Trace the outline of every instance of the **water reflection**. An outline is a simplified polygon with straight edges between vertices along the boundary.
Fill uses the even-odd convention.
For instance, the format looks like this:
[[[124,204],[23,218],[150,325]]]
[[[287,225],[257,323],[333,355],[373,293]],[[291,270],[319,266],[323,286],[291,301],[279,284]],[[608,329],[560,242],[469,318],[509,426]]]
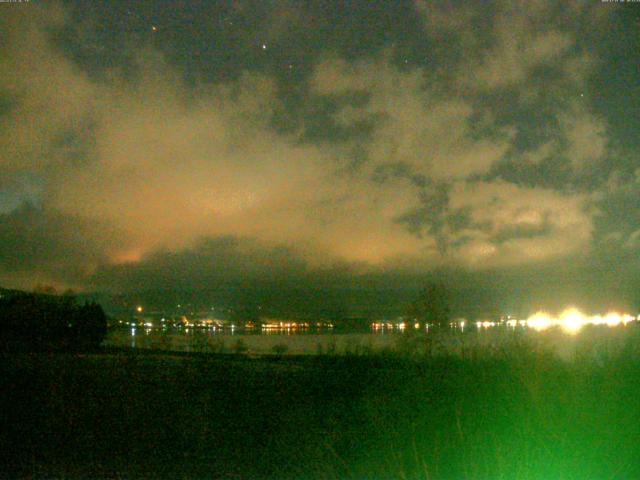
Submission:
[[[369,333],[345,332],[336,334],[332,328],[317,328],[313,325],[306,328],[283,326],[283,328],[247,329],[238,327],[222,329],[204,328],[149,328],[133,327],[125,329],[117,328],[109,330],[105,344],[111,346],[192,352],[262,354],[278,353],[301,354],[334,353],[347,353],[351,351],[358,351],[365,346],[383,348],[388,344],[381,335],[375,337]]]
[[[292,354],[301,355],[322,353],[355,354],[386,350],[397,350],[422,343],[438,346],[442,352],[455,352],[463,348],[489,345],[493,349],[498,342],[508,342],[515,336],[522,335],[536,339],[536,335],[546,335],[555,342],[554,349],[568,352],[566,346],[570,343],[565,337],[572,338],[589,324],[599,330],[598,335],[604,338],[611,327],[624,328],[636,319],[630,315],[610,313],[602,316],[587,317],[572,308],[557,317],[537,314],[525,320],[506,318],[501,321],[475,321],[475,328],[463,319],[456,320],[447,328],[434,329],[433,326],[410,322],[373,322],[368,331],[356,331],[336,328],[331,324],[319,324],[307,322],[280,322],[263,326],[252,326],[248,328],[233,325],[183,326],[166,326],[150,327],[141,325],[122,328],[114,328],[109,331],[105,344],[109,346],[207,353],[244,353],[250,355],[277,354]]]

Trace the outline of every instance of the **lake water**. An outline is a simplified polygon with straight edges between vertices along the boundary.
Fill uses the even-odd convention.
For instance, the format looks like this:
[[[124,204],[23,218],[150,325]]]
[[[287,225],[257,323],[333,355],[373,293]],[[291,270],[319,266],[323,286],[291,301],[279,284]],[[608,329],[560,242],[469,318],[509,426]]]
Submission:
[[[521,349],[525,345],[530,348],[547,350],[565,359],[606,354],[630,348],[640,349],[640,326],[637,321],[627,325],[615,327],[599,326],[587,327],[578,332],[568,333],[556,328],[541,332],[529,329],[500,327],[485,329],[470,328],[464,331],[457,330],[435,333],[418,332],[406,333],[398,331],[342,332],[329,329],[313,331],[306,330],[298,331],[252,332],[188,328],[184,329],[118,328],[110,330],[105,341],[106,346],[193,352],[226,353],[243,353],[249,355],[278,355],[353,354],[358,355],[386,351],[423,353],[428,350],[432,354],[464,354],[478,348],[484,352],[500,352],[507,348]]]
[[[105,345],[110,346],[195,352],[228,353],[245,353],[249,355],[283,354],[304,355],[328,353],[343,354],[362,354],[394,347],[400,335],[398,332],[381,334],[354,332],[337,333],[333,330],[256,332],[232,331],[214,331],[207,329],[172,329],[132,328],[109,330]]]

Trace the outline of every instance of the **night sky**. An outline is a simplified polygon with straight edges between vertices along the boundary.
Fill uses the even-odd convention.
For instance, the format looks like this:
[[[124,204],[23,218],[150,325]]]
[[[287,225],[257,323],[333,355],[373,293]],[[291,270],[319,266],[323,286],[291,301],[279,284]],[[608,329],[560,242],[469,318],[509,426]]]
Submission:
[[[517,305],[639,308],[640,296],[640,3],[585,1],[229,1],[30,2],[0,3],[0,286],[30,289],[38,283],[86,291],[222,288],[229,282],[254,282],[278,289],[294,283],[385,288],[442,276],[470,302],[489,294],[504,308]]]

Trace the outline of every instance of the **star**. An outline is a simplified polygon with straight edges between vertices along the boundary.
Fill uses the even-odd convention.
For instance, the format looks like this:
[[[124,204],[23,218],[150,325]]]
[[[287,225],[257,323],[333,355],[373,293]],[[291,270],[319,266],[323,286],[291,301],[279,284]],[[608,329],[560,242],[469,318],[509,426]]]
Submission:
[[[267,45],[266,44],[262,44],[262,50],[266,50],[267,49]]]

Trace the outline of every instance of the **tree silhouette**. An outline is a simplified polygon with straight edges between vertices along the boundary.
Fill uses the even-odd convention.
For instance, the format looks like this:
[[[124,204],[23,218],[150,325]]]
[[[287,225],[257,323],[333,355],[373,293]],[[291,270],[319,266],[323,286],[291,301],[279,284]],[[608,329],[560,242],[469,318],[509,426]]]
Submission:
[[[0,299],[0,343],[5,346],[13,345],[18,348],[36,350],[53,348],[54,349],[97,348],[106,336],[107,326],[107,318],[101,306],[95,303],[79,306],[73,297],[18,292]]]
[[[442,283],[434,282],[428,282],[421,291],[416,301],[411,304],[409,311],[410,318],[416,320],[422,325],[426,324],[437,327],[445,327],[449,325],[451,317],[449,302],[449,294],[447,289]]]
[[[76,339],[81,346],[96,347],[100,345],[107,333],[107,318],[102,308],[99,304],[93,302],[84,305],[75,309],[75,321],[73,325]]]

